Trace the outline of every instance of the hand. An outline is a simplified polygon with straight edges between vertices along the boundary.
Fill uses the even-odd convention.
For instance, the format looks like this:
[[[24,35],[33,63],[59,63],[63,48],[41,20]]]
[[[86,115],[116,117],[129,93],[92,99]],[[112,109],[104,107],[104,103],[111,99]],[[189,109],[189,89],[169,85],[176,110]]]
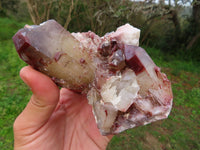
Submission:
[[[14,149],[17,150],[80,150],[94,150],[105,149],[112,136],[102,136],[99,131],[96,125],[91,106],[89,105],[85,96],[75,93],[69,90],[64,88],[60,90],[53,82],[50,78],[39,72],[33,69],[29,65],[21,70],[20,75],[23,80],[32,90],[33,94],[25,109],[23,111],[16,119],[14,125]]]

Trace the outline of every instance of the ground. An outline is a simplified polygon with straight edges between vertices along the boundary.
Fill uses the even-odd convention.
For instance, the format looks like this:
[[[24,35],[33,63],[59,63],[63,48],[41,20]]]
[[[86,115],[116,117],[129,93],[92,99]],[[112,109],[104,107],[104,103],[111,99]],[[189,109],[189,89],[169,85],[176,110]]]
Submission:
[[[167,55],[158,50],[153,48],[145,47],[146,50],[158,66],[160,66],[162,71],[166,73],[171,82],[174,96],[173,107],[168,119],[158,121],[148,125],[135,128],[126,131],[120,134],[114,136],[114,137],[109,144],[107,150],[172,150],[170,149],[179,150],[185,150],[189,149],[198,150],[200,149],[200,100],[200,62],[196,62],[192,60],[185,60],[180,56]],[[24,23],[19,23],[7,18],[0,18],[0,91],[0,150],[13,150],[13,122],[23,109],[28,101],[31,95],[30,89],[22,82],[19,76],[19,72],[22,67],[26,65],[23,61],[20,60],[16,52],[13,44],[11,38],[16,31],[24,26]]]

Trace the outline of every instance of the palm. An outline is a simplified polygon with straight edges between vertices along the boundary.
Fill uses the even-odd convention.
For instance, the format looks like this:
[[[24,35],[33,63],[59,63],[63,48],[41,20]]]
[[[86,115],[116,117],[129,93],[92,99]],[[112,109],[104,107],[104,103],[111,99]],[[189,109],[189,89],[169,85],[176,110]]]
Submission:
[[[53,149],[60,150],[66,150],[71,149],[76,150],[83,149],[81,150],[88,149],[86,150],[93,149],[91,150],[100,149],[106,149],[107,144],[110,138],[101,135],[98,130],[96,125],[91,106],[89,105],[85,96],[77,94],[73,92],[66,89],[61,89],[60,93],[60,97],[56,107],[54,108],[53,112],[50,116],[46,121],[40,121],[40,123],[34,123],[38,121],[37,120],[33,123],[29,124],[23,124],[18,122],[24,122],[23,117],[19,116],[15,123],[15,149],[25,150],[26,149],[35,149],[50,150],[48,149],[55,150]]]

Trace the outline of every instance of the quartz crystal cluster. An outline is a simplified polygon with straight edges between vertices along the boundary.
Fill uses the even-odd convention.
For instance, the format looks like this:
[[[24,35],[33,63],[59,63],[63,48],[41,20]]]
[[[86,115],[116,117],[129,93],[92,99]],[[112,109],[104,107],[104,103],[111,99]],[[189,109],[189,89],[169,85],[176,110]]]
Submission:
[[[119,133],[127,129],[146,124],[162,119],[167,118],[171,110],[173,97],[171,88],[171,84],[164,73],[162,73],[143,48],[139,47],[139,42],[140,30],[128,24],[120,27],[114,32],[108,33],[104,36],[100,37],[91,31],[82,33],[70,33],[66,30],[54,20],[49,20],[37,26],[26,26],[14,35],[13,40],[17,51],[22,60],[29,64],[39,71],[49,76],[58,85],[82,93],[87,94],[88,101],[92,106],[97,125],[102,135],[113,134]]]

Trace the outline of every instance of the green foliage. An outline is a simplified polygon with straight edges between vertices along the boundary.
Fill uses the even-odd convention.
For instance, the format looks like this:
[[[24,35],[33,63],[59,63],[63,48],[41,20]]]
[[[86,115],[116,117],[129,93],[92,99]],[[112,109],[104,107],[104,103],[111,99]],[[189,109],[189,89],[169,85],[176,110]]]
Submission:
[[[200,106],[200,87],[196,88],[192,88],[189,92],[188,90],[185,102],[186,106],[189,107],[194,108],[194,109],[198,106]],[[193,111],[194,114],[194,112],[200,115],[200,109],[197,109],[197,111]]]
[[[27,6],[24,1],[18,0],[0,0],[0,17],[11,17],[16,19],[14,20],[23,21],[30,19],[29,16]]]
[[[186,60],[184,55],[180,56],[167,54],[160,50],[155,48],[144,47],[158,66],[161,66],[162,71],[166,73],[171,80],[174,97],[173,107],[168,119],[160,121],[144,126],[128,130],[118,135],[115,135],[109,144],[107,150],[120,150],[124,149],[129,150],[136,149],[134,150],[169,149],[200,149],[200,139],[199,141],[200,134],[199,130],[200,118],[199,119],[200,112],[199,108],[200,104],[200,76],[199,78],[200,70],[200,63],[196,62],[189,58]],[[31,95],[30,91],[27,87],[21,80],[19,76],[19,72],[22,67],[26,65],[23,61],[20,60],[16,52],[13,44],[11,38],[18,29],[24,26],[23,24],[7,18],[0,18],[0,27],[4,25],[9,26],[4,34],[5,35],[0,34],[0,95],[1,98],[0,103],[0,150],[13,150],[13,131],[12,126],[15,119],[25,107]]]
[[[2,26],[6,25],[4,29],[7,29],[4,31],[0,28],[0,62],[0,98],[1,96],[0,105],[0,129],[1,127],[0,134],[0,149],[3,150],[11,150],[13,146],[13,131],[12,126],[15,119],[19,114],[24,107],[30,95],[30,93],[26,86],[24,85],[19,76],[19,70],[26,64],[20,60],[15,50],[14,45],[11,40],[11,38],[14,34],[19,28],[23,27],[23,25],[16,22],[7,18],[0,18],[0,24],[1,28]],[[1,34],[3,31],[4,33],[5,34]],[[5,40],[8,39],[10,40]]]
[[[167,73],[168,77],[172,82],[172,87],[174,98],[173,107],[168,119],[161,121],[156,122],[149,125],[136,128],[127,131],[115,136],[111,141],[108,146],[108,150],[123,149],[136,149],[140,150],[159,149],[200,149],[200,144],[199,138],[200,134],[199,129],[200,117],[199,119],[200,111],[199,109],[200,105],[200,79],[199,75],[200,73],[199,62],[195,62],[191,60],[185,61],[184,58],[186,56],[178,56],[166,54],[164,52],[154,48],[149,48],[144,46],[144,47],[157,65],[162,67],[163,72]]]
[[[0,41],[5,40],[11,39],[12,37],[16,32],[16,31],[24,26],[24,24],[20,23],[17,22],[11,19],[7,18],[1,18],[0,21]]]
[[[158,49],[144,46],[141,46],[148,52],[150,56],[154,58],[155,63],[159,66],[170,68],[172,69],[171,72],[172,74],[177,76],[181,74],[179,73],[182,71],[193,72],[197,74],[200,73],[200,68],[199,61],[195,60],[191,57],[183,52],[183,51],[180,53],[171,54]]]
[[[188,57],[200,61],[200,38],[197,38],[194,43],[189,46],[189,51],[187,48],[194,37],[199,34],[199,5],[194,3],[193,7],[184,7],[177,2],[177,7],[165,5],[165,6],[150,2],[142,2],[126,0],[117,0],[113,1],[109,0],[74,0],[72,5],[72,0],[50,0],[46,1],[42,0],[32,0],[31,6],[33,6],[32,19],[35,15],[35,19],[38,24],[46,19],[56,19],[60,24],[64,25],[69,18],[68,30],[75,32],[92,30],[93,31],[101,36],[108,32],[115,30],[119,26],[128,23],[141,29],[141,44],[148,46],[155,47],[171,54],[180,53],[184,53],[186,58]],[[30,19],[29,12],[25,1],[15,0],[0,0],[0,16],[7,16],[12,17],[18,20],[23,21]],[[9,30],[5,31],[0,32],[0,34],[3,34]],[[191,13],[193,8],[195,13]],[[71,8],[73,12],[69,12]],[[8,37],[4,37],[4,39],[8,39]],[[5,28],[0,27],[1,30]]]

